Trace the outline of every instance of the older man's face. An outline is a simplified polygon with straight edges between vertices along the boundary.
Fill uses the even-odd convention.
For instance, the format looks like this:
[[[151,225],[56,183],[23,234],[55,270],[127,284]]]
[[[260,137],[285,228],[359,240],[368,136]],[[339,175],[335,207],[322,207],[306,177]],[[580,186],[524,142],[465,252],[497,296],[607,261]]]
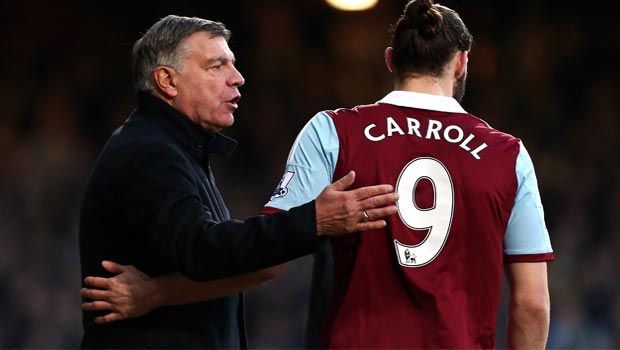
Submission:
[[[235,58],[224,37],[213,37],[205,32],[198,32],[186,39],[185,44],[190,50],[185,59],[183,70],[178,72],[177,87],[178,94],[174,102],[175,107],[204,128],[217,133],[222,129],[231,126],[234,122],[233,112],[238,108],[237,104],[240,98],[238,87],[244,84],[244,78],[234,65]]]

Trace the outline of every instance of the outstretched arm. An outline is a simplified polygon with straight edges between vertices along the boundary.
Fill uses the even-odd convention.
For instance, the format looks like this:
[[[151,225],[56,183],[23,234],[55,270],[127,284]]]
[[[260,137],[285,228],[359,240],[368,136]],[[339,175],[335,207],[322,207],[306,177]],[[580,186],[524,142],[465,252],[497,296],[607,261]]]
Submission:
[[[178,273],[173,273],[154,278],[150,277],[133,266],[127,265],[122,265],[109,261],[103,261],[102,266],[108,271],[118,275],[108,278],[90,276],[85,278],[84,283],[86,287],[82,288],[81,295],[91,301],[83,301],[82,308],[87,311],[109,311],[110,313],[95,318],[95,323],[102,324],[141,316],[158,307],[172,305],[178,305],[204,301],[230,296],[259,285],[277,276],[284,269],[284,264],[258,271],[227,278],[205,282],[197,282],[190,280]]]
[[[547,262],[514,262],[506,264],[505,271],[510,290],[509,313],[508,319],[507,344],[508,349],[545,349],[549,330],[550,318],[550,302],[547,278]]]
[[[269,216],[259,215],[241,220],[217,220],[203,201],[186,157],[178,149],[167,144],[147,143],[128,154],[127,170],[136,176],[125,177],[120,199],[123,210],[128,216],[129,226],[140,228],[145,240],[164,265],[171,266],[186,277],[196,281],[216,280],[275,266],[314,252],[318,247],[318,236],[348,234],[385,226],[384,217],[398,212],[394,203],[398,198],[391,185],[378,185],[348,190],[356,177],[353,172],[326,187],[315,200]],[[365,210],[368,217],[362,215]]]

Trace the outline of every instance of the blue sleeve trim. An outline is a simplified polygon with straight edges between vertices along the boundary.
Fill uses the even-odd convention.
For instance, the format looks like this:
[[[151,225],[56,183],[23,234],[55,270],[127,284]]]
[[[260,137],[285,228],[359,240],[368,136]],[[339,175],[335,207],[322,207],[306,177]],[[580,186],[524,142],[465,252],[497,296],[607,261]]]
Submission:
[[[518,187],[514,205],[512,210],[504,240],[504,254],[509,255],[532,254],[540,254],[553,252],[550,241],[548,232],[544,220],[544,213],[538,188],[538,185],[532,161],[524,145],[520,142],[520,150],[516,160],[515,170],[518,183]]]

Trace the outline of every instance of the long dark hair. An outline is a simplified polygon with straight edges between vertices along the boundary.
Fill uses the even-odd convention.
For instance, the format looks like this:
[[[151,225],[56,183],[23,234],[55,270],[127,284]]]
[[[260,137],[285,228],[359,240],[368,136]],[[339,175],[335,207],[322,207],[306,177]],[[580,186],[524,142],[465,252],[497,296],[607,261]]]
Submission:
[[[392,30],[392,36],[391,45],[393,49],[392,60],[396,73],[401,80],[406,77],[423,75],[440,76],[447,62],[459,51],[469,51],[473,44],[473,38],[458,13],[447,7],[435,3],[431,0],[414,0],[407,3],[403,13]]]

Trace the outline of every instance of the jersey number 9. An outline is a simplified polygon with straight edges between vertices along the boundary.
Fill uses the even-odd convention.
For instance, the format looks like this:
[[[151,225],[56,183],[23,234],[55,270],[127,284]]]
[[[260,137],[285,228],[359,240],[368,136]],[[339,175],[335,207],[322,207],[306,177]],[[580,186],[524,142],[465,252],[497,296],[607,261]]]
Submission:
[[[414,230],[428,230],[427,234],[421,242],[415,245],[409,245],[394,239],[397,257],[400,265],[407,267],[420,267],[430,263],[440,254],[448,238],[453,217],[454,203],[454,188],[450,174],[444,164],[435,158],[421,157],[411,161],[404,167],[399,176],[396,186],[396,191],[401,198],[397,201],[398,213],[403,223],[408,227]],[[431,182],[434,198],[432,206],[428,208],[419,208],[415,200],[416,189],[422,179],[426,179]]]

